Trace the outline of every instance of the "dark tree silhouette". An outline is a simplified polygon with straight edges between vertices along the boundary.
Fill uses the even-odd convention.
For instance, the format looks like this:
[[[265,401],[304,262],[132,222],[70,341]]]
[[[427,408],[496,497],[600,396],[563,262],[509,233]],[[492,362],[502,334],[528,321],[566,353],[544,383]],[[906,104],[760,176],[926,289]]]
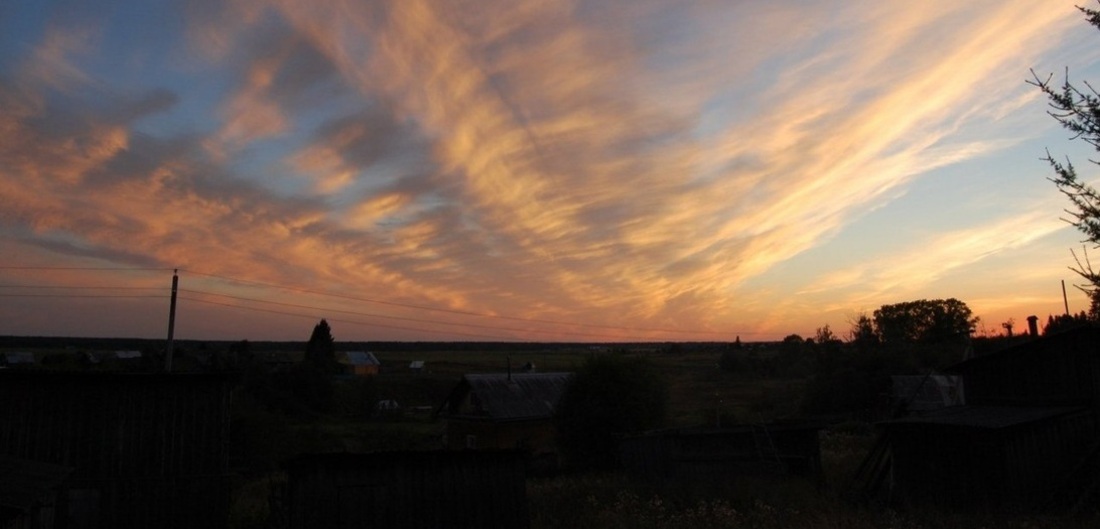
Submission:
[[[326,320],[322,319],[314,328],[307,344],[304,359],[306,363],[324,373],[333,373],[339,368],[335,356],[335,344],[330,327]]]
[[[874,312],[874,323],[876,332],[883,344],[929,344],[964,341],[968,339],[979,319],[972,316],[972,312],[964,302],[952,298],[948,299],[921,300],[885,305]]]
[[[1073,134],[1071,138],[1083,140],[1100,152],[1100,94],[1087,80],[1077,84],[1070,81],[1068,67],[1061,85],[1052,84],[1053,74],[1042,79],[1032,70],[1033,80],[1028,81],[1039,88],[1048,98],[1049,107],[1048,114]],[[1100,245],[1100,192],[1080,179],[1074,166],[1068,159],[1064,162],[1055,159],[1048,151],[1045,159],[1055,172],[1055,177],[1051,179],[1073,206],[1065,211],[1069,216],[1068,221],[1086,236],[1086,242],[1091,242],[1095,247]],[[1069,267],[1089,283],[1078,287],[1091,298],[1090,316],[1094,319],[1100,319],[1100,274],[1093,270],[1086,253],[1081,259],[1075,254],[1076,267]],[[1100,29],[1100,11],[1082,7],[1078,7],[1090,24]]]
[[[593,356],[575,374],[558,407],[555,419],[558,432],[559,446],[571,466],[582,468],[609,468],[617,465],[617,435],[657,428],[664,421],[668,396],[668,385],[659,372],[639,359],[627,359],[615,356]]]
[[[878,334],[876,333],[873,320],[868,315],[861,313],[855,321],[851,322],[851,328],[849,332],[849,341],[856,349],[862,352],[866,352],[876,349],[879,344]]]

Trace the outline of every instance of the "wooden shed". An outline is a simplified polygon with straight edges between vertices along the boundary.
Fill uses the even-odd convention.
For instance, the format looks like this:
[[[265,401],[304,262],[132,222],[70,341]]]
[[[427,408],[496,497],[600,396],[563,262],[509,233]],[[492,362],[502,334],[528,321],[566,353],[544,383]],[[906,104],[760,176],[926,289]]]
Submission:
[[[1083,407],[1013,407],[968,405],[939,409],[922,415],[882,422],[891,450],[892,465],[889,486],[897,497],[954,507],[975,508],[1003,506],[1026,509],[1043,508],[1058,499],[1051,495],[1059,493],[1096,438],[1098,426],[1090,409]]]
[[[571,378],[571,373],[504,373],[498,374],[466,374],[436,413],[446,421],[445,449],[518,449],[526,451],[536,457],[557,455],[556,435],[553,420],[556,408]]]
[[[380,372],[381,364],[372,352],[354,351],[347,351],[349,352],[340,353],[338,361],[344,368],[346,374],[358,376],[371,376],[376,375]]]
[[[992,354],[971,359],[951,367],[949,371],[962,376],[966,405],[921,411],[879,424],[883,435],[856,477],[867,494],[888,491],[892,497],[959,507],[990,507],[1031,510],[1076,505],[1100,484],[1100,327],[1084,327],[1036,339]]]
[[[478,451],[458,452],[436,451],[432,452],[397,452],[366,454],[324,454],[299,456],[285,463],[288,479],[283,500],[289,529],[331,528],[336,529],[366,528],[421,529],[451,528],[458,529],[526,529],[529,525],[523,456],[516,451]]]
[[[966,403],[982,405],[1035,406],[1085,405],[1100,413],[1100,327],[1087,326],[1050,335],[955,365],[949,370],[964,376]]]
[[[72,468],[61,492],[56,527],[70,528],[223,527],[227,520],[229,494],[227,475],[231,391],[237,376],[225,374],[160,374],[23,371],[8,370],[0,375],[0,455]]]

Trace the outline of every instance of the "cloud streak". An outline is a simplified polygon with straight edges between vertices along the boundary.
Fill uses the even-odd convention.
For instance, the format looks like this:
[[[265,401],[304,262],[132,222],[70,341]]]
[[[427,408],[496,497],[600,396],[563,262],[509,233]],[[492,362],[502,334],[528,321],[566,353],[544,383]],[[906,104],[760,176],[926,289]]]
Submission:
[[[682,2],[378,2],[239,0],[216,7],[189,1],[187,45],[194,61],[173,74],[207,79],[220,88],[213,97],[186,85],[122,87],[92,66],[112,52],[69,28],[49,28],[15,71],[0,72],[0,229],[30,231],[44,242],[58,234],[113,261],[123,255],[277,282],[361,289],[373,297],[536,318],[751,332],[772,325],[744,300],[764,298],[751,286],[806,251],[829,247],[871,211],[890,207],[915,182],[948,167],[997,155],[1027,140],[1015,130],[991,128],[1033,102],[1018,82],[1031,61],[1060,44],[1055,36],[1075,21],[1071,3],[1061,10],[1024,1],[900,6],[861,1],[844,7],[807,4]],[[944,273],[1030,244],[1058,230],[1041,209],[1026,214],[972,219],[969,225],[923,239],[877,262],[821,271],[807,295],[833,291],[838,304],[908,292],[915,296]],[[155,126],[197,106],[205,124],[184,134]]]

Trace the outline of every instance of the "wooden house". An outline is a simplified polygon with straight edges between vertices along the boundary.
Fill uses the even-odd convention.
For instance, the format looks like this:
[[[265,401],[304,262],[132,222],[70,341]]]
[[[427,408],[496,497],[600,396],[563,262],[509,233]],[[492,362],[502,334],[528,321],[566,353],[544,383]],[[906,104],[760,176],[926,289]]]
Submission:
[[[521,449],[537,457],[556,456],[557,448],[553,417],[557,406],[571,378],[571,373],[504,373],[498,374],[467,374],[452,391],[446,400],[436,411],[446,422],[444,445],[446,449]]]
[[[445,527],[459,529],[526,529],[529,525],[523,456],[515,451],[471,451],[463,452],[436,451],[432,452],[395,452],[364,454],[347,453],[302,455],[284,463],[288,478],[281,500],[285,519],[279,526],[293,529],[332,528],[367,528],[433,529]]]
[[[339,353],[338,361],[343,367],[346,374],[357,376],[372,376],[376,375],[380,372],[381,364],[372,352],[352,351],[347,352]]]
[[[29,352],[7,352],[3,354],[2,360],[4,365],[15,367],[23,367],[36,365],[36,359],[33,353]]]
[[[224,527],[227,521],[228,505],[229,402],[236,376],[228,374],[147,374],[108,372],[0,371],[0,375],[0,455],[73,469],[60,492],[55,527],[69,528]]]
[[[966,404],[925,411],[880,423],[882,438],[865,462],[858,477],[868,494],[887,489],[895,497],[965,508],[995,506],[1024,509],[1037,509],[1073,505],[1100,482],[1100,429],[1097,422],[1100,409],[1100,328],[1088,327],[1044,337],[991,354],[964,361],[949,370],[963,376]]]

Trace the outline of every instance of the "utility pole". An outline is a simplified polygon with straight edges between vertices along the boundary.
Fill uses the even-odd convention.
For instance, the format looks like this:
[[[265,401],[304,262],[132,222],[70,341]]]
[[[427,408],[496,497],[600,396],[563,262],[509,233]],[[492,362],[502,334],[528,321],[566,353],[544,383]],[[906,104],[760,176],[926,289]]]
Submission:
[[[1065,315],[1069,316],[1068,299],[1066,292],[1065,284],[1064,280],[1061,280],[1061,284],[1063,296],[1064,303]]]
[[[177,296],[178,284],[178,269],[174,269],[172,281],[168,330],[167,344],[166,349],[165,366],[166,372],[172,372],[172,365],[174,342],[174,328]]]

